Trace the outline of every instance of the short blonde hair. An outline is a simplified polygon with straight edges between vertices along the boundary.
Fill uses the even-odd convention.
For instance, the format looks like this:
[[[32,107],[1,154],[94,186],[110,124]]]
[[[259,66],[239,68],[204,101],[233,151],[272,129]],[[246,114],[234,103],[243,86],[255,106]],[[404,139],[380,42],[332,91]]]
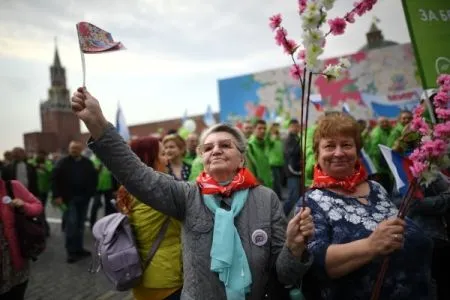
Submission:
[[[164,146],[167,142],[172,141],[176,144],[178,148],[180,148],[183,154],[184,155],[186,151],[186,143],[184,139],[182,137],[177,134],[170,134],[166,136],[165,136],[162,141],[162,143]]]
[[[314,132],[313,141],[313,150],[317,158],[318,155],[319,147],[320,140],[326,138],[331,138],[339,136],[348,137],[353,138],[355,144],[358,151],[362,148],[361,131],[355,119],[348,115],[344,113],[335,113],[333,114],[327,115],[320,118]]]

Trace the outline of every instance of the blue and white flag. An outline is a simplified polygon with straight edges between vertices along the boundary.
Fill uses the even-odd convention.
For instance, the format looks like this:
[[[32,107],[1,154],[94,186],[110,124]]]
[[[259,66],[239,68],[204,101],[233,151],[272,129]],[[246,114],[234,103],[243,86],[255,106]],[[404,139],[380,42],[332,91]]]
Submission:
[[[313,94],[311,95],[310,96],[310,102],[313,104],[317,111],[322,112],[324,111],[324,103],[320,94]]]
[[[342,108],[342,112],[350,116],[351,116],[351,112],[349,104],[345,102],[344,104],[343,102]]]
[[[207,125],[209,127],[214,125],[215,123],[216,125],[216,121],[213,114],[212,109],[210,105],[207,106],[206,114],[205,112],[203,120],[206,126]]]
[[[125,141],[129,141],[130,139],[130,134],[128,126],[127,127],[126,122],[124,116],[124,115],[120,106],[120,104],[118,104],[118,106],[116,116],[116,129],[117,131],[122,137]]]
[[[413,179],[413,175],[411,171],[412,162],[409,158],[404,156],[388,147],[382,144],[378,145],[385,160],[394,178],[397,191],[403,196],[406,194],[408,187],[410,183]],[[415,191],[415,195],[417,198],[421,198],[421,194],[419,190]]]
[[[360,158],[363,165],[368,175],[371,175],[376,174],[377,171],[375,166],[373,162],[369,156],[364,149],[361,149],[360,154]]]

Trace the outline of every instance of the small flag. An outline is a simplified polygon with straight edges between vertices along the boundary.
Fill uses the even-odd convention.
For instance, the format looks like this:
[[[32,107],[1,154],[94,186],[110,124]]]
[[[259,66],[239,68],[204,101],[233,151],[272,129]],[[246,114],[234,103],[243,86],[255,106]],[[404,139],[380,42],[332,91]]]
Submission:
[[[320,94],[314,94],[310,96],[310,100],[312,104],[313,104],[317,111],[321,112],[324,111],[322,98]]]
[[[351,116],[351,112],[349,104],[345,102],[344,104],[343,102],[342,108],[342,112],[346,114]]]
[[[360,154],[360,158],[363,165],[367,173],[370,175],[376,174],[377,171],[375,166],[372,160],[369,155],[368,155],[364,149],[361,149]]]
[[[216,121],[213,114],[212,109],[210,105],[208,105],[207,108],[206,112],[203,119],[204,123],[209,127],[214,125],[215,123],[216,125]]]
[[[127,127],[126,122],[124,116],[124,115],[120,106],[120,104],[118,104],[118,106],[116,116],[116,129],[117,131],[122,137],[125,141],[129,141],[130,139],[130,134],[128,126]]]
[[[409,184],[414,178],[410,169],[412,165],[412,161],[408,158],[403,156],[397,152],[394,151],[390,148],[384,145],[378,145],[384,158],[390,169],[395,181],[398,192],[403,196],[406,194]],[[422,193],[417,189],[414,194],[418,199],[423,197]]]
[[[182,118],[182,124],[184,124],[184,123],[188,118],[188,112],[186,108]]]
[[[81,22],[76,25],[77,29],[80,47],[81,51],[86,54],[93,53],[99,53],[103,52],[121,50],[125,48],[121,42],[115,42],[112,37],[110,33],[94,25],[87,22]]]

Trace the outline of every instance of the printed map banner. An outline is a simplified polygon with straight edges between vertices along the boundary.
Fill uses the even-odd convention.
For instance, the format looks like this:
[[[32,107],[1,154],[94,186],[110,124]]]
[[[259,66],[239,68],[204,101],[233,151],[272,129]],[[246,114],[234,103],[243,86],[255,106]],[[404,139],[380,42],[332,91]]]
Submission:
[[[440,0],[403,0],[403,5],[410,34],[414,47],[424,88],[432,88],[436,87],[436,79],[439,74],[450,73],[450,1]]]
[[[420,86],[416,64],[411,44],[403,44],[357,53],[346,57],[351,61],[351,67],[343,77],[338,80],[329,82],[323,76],[316,76],[313,85],[313,95],[321,98],[321,102],[325,110],[341,110],[346,102],[350,112],[356,119],[373,119],[380,116],[395,118],[402,109],[410,110],[419,103],[422,90]],[[238,123],[244,119],[255,118],[263,118],[269,121],[287,119],[292,117],[299,118],[300,114],[300,102],[301,88],[290,76],[288,67],[235,77],[218,81],[220,104],[220,121]],[[311,103],[310,112],[310,119],[313,123],[321,112]],[[324,64],[336,63],[338,58],[324,60]]]

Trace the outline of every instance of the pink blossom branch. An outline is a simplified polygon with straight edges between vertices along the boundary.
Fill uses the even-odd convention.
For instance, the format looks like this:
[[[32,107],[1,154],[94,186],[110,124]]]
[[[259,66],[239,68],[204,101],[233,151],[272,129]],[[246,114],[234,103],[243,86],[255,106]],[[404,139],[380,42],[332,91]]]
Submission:
[[[354,8],[350,12],[346,13],[343,18],[337,18],[328,21],[330,28],[329,33],[328,31],[325,35],[326,38],[330,34],[336,35],[340,35],[344,33],[346,27],[346,23],[355,23],[355,14],[362,17],[366,12],[371,10],[375,4],[376,4],[377,0],[362,0],[354,3]]]
[[[402,200],[397,216],[398,218],[404,219],[409,209],[416,190],[418,186],[418,182],[416,178],[414,178],[409,185],[406,193]],[[384,258],[383,263],[377,276],[377,278],[370,300],[378,300],[380,296],[381,291],[384,280],[389,264],[389,256]]]

